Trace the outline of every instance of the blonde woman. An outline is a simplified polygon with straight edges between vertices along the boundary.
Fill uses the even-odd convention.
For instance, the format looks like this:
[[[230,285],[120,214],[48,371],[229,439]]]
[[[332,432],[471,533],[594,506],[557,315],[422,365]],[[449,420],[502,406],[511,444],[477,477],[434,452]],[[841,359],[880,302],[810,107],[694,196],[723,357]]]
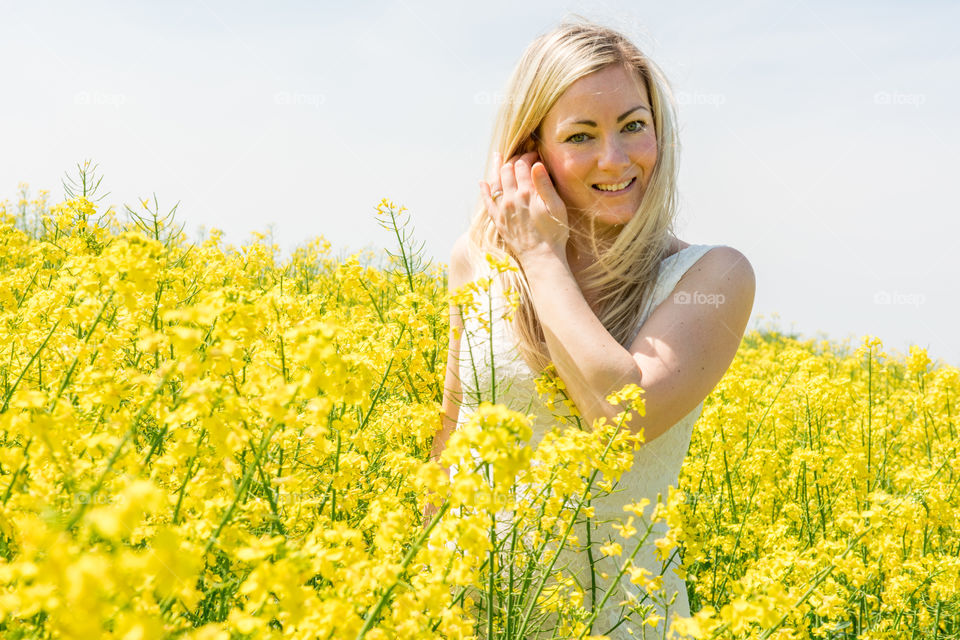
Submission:
[[[433,455],[439,456],[448,437],[466,418],[484,388],[497,384],[497,400],[535,416],[533,447],[557,421],[538,399],[532,382],[550,362],[586,423],[618,412],[604,398],[629,382],[643,387],[647,414],[631,419],[630,429],[644,429],[646,444],[637,452],[632,470],[620,480],[621,491],[593,503],[597,517],[624,518],[623,505],[647,497],[653,504],[677,479],[702,402],[730,366],[750,316],[755,292],[754,272],[744,255],[732,247],[681,242],[674,234],[678,148],[675,108],[668,84],[657,66],[624,36],[613,30],[583,20],[562,25],[532,41],[512,74],[498,115],[490,152],[490,176],[480,184],[480,202],[468,233],[455,242],[450,261],[449,284],[451,291],[486,273],[485,253],[509,258],[520,270],[502,274],[500,286],[520,291],[520,305],[511,322],[495,320],[490,341],[469,347],[451,331],[442,428],[434,440]],[[663,576],[665,590],[677,592],[672,605],[657,610],[661,615],[690,613],[684,581],[669,569]],[[662,568],[651,547],[634,561],[658,574]],[[617,611],[602,612],[593,629],[602,634]],[[451,327],[463,329],[463,318],[452,308]],[[630,635],[622,625],[610,635]],[[616,575],[614,564],[597,569]]]

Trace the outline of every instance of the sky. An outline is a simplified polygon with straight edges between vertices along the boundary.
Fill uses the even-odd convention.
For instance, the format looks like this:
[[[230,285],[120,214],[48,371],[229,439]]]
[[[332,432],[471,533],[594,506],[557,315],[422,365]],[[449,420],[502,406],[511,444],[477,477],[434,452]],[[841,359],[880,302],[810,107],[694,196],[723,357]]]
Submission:
[[[927,348],[932,358],[960,367],[956,317],[960,316],[960,211],[953,176],[960,167],[958,4],[943,2],[735,2],[541,1],[472,3],[408,0],[333,2],[0,2],[0,68],[3,72],[0,112],[0,200],[16,201],[19,183],[49,191],[52,203],[63,199],[62,179],[87,158],[98,164],[104,207],[130,205],[155,196],[164,211],[174,206],[192,238],[217,227],[233,245],[249,242],[253,232],[269,232],[285,253],[319,235],[343,253],[391,245],[389,235],[375,223],[374,209],[383,197],[407,208],[427,256],[446,263],[454,239],[466,230],[477,200],[496,108],[513,67],[529,42],[574,13],[623,31],[665,71],[678,102],[681,142],[679,236],[685,242],[734,246],[750,260],[758,282],[750,328],[777,327],[782,331],[857,345],[865,334],[879,337],[892,356],[914,344]]]

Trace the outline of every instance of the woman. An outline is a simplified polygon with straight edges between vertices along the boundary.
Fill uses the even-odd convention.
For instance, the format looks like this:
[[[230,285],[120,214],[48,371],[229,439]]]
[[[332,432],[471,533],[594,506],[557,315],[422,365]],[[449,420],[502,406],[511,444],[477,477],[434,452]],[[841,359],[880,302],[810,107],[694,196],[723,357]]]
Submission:
[[[629,382],[643,387],[646,415],[633,417],[628,427],[643,431],[646,440],[619,486],[626,490],[593,502],[597,516],[623,517],[623,505],[645,497],[654,502],[676,482],[703,401],[728,368],[738,348],[753,306],[755,279],[750,263],[738,250],[725,246],[687,244],[675,237],[677,160],[676,117],[669,86],[658,68],[620,33],[588,22],[564,24],[535,40],[523,55],[510,80],[492,141],[492,173],[481,185],[481,201],[468,233],[455,242],[450,262],[449,281],[451,292],[485,273],[484,254],[508,258],[519,270],[502,274],[500,291],[508,285],[519,291],[519,306],[512,322],[492,325],[493,344],[462,344],[463,319],[453,306],[442,428],[435,438],[433,456],[439,456],[450,433],[463,422],[490,384],[498,389],[496,400],[535,416],[532,443],[534,447],[557,421],[536,396],[533,381],[550,362],[586,424],[618,412],[604,398]],[[685,583],[671,570],[663,574],[664,590],[677,592],[672,605],[656,609],[660,615],[689,615]],[[661,572],[651,547],[636,557],[635,564]],[[594,630],[603,634],[619,610],[601,613]],[[616,573],[614,558],[599,570]]]

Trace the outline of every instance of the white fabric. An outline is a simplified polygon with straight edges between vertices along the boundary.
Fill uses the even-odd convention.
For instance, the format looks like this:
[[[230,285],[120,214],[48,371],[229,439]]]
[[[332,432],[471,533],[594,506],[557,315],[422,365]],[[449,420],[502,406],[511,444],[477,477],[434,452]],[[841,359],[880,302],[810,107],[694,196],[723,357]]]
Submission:
[[[484,331],[475,318],[467,317],[460,347],[460,375],[463,397],[457,424],[463,424],[480,400],[491,401],[491,381],[496,380],[496,401],[518,411],[534,415],[532,444],[535,448],[546,433],[557,425],[557,419],[540,401],[535,388],[535,376],[520,356],[503,315],[506,304],[495,283],[492,293],[493,309],[492,336]],[[595,524],[612,519],[626,521],[628,515],[622,507],[646,497],[652,504],[645,510],[647,521],[658,496],[666,503],[669,485],[676,487],[681,466],[688,450],[693,427],[702,410],[702,402],[661,436],[637,450],[631,470],[622,477],[614,494],[594,499]],[[663,573],[665,591],[677,594],[673,604],[665,608],[647,598],[643,603],[655,605],[655,612],[669,621],[675,612],[683,616],[690,615],[685,583],[672,569],[680,563],[674,549],[671,564],[664,570],[664,563],[656,558],[653,541],[666,533],[666,525],[659,521],[634,560],[634,566],[648,568],[654,576]],[[690,245],[662,261],[656,284],[640,318],[634,337],[654,309],[672,293],[683,274],[709,250],[718,245]],[[630,540],[625,541],[605,522],[594,527],[590,533],[595,544],[594,559],[600,557],[598,540],[615,539],[623,544],[625,554],[619,558],[605,558],[597,562],[598,572],[616,575],[623,560],[633,548]],[[655,627],[622,624],[609,634],[611,638],[664,637],[666,623],[662,621]],[[606,633],[620,617],[621,609],[618,603],[624,599],[622,592],[610,598],[593,627],[593,634]],[[585,606],[590,606],[589,569],[586,552],[561,555],[580,579],[586,591]],[[625,575],[621,580],[622,588],[641,597],[645,593]],[[597,599],[601,598],[607,587],[599,577],[600,583]],[[642,533],[646,527],[635,519],[634,524]],[[577,532],[582,544],[586,541],[585,531]],[[626,629],[632,627],[632,636]]]

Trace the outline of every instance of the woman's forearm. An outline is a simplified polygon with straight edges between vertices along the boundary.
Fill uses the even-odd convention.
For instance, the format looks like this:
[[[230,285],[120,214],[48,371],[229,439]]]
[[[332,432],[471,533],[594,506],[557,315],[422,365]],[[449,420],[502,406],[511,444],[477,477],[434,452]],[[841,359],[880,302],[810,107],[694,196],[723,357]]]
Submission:
[[[550,357],[582,417],[589,423],[601,416],[612,418],[618,412],[604,398],[628,383],[641,384],[641,371],[629,351],[615,340],[596,316],[585,299],[564,257],[556,249],[545,246],[534,251],[528,251],[520,259],[531,293],[534,307],[543,329]]]

